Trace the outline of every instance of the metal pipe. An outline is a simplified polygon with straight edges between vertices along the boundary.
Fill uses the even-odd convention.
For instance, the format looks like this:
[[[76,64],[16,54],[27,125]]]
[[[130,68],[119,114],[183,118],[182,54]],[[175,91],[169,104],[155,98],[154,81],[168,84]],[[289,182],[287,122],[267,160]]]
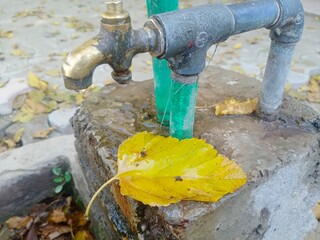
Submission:
[[[155,99],[157,114],[157,118],[160,123],[165,126],[169,126],[170,122],[170,117],[171,101],[170,96],[172,95],[170,92],[170,87],[172,80],[171,76],[171,71],[168,66],[168,61],[154,58],[152,60],[153,65],[154,81],[154,87]],[[166,12],[170,12],[178,9],[178,0],[146,0],[147,8],[149,17],[155,14]]]
[[[259,103],[258,113],[261,118],[270,119],[270,115],[275,115],[281,103],[284,85],[289,69],[295,45],[300,39],[303,30],[304,16],[302,4],[299,0],[262,0],[230,5],[212,4],[200,6],[173,12],[153,15],[146,23],[142,29],[132,30],[129,14],[122,7],[122,1],[107,2],[107,11],[103,14],[100,32],[98,36],[90,40],[83,45],[72,51],[65,61],[62,68],[66,86],[75,89],[86,88],[91,82],[92,74],[96,66],[103,63],[108,63],[113,69],[113,78],[121,83],[125,82],[132,77],[129,69],[133,56],[140,52],[150,52],[152,56],[168,60],[169,66],[173,73],[174,79],[182,84],[195,86],[197,76],[205,67],[206,52],[211,45],[224,41],[232,35],[264,27],[270,29],[270,37],[272,41]],[[184,122],[189,111],[194,112],[195,94],[193,100],[183,98],[181,93],[181,98],[185,99],[185,105],[193,109],[180,107],[170,112],[179,116],[174,122],[182,121],[181,125],[175,125],[174,131],[184,130]],[[184,104],[179,100],[175,98],[176,104]],[[188,125],[191,130],[192,126]]]
[[[278,42],[273,40],[270,47],[268,59],[262,84],[262,89],[260,95],[259,108],[259,112],[262,117],[266,120],[274,120],[277,112],[281,104],[286,80],[290,69],[290,65],[295,48],[295,44],[290,44]]]
[[[232,12],[234,17],[235,23],[234,31],[230,34],[233,35],[262,28],[269,28],[276,23],[280,15],[280,8],[278,3],[274,0],[259,0],[261,1],[256,1],[239,4],[232,4],[227,6]]]

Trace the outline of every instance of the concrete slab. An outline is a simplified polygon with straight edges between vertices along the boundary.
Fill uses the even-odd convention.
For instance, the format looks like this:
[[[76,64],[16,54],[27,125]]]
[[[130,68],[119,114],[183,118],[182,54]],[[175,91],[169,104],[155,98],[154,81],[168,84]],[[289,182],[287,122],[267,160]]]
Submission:
[[[116,235],[104,230],[104,239],[116,239],[120,236],[130,239],[195,239],[265,239],[269,240],[289,238],[295,240],[299,240],[317,229],[317,221],[310,210],[320,198],[318,169],[320,164],[319,134],[320,116],[310,108],[289,97],[285,98],[277,121],[272,123],[263,122],[253,115],[243,116],[228,116],[218,117],[214,115],[213,106],[229,97],[234,97],[241,100],[258,96],[261,82],[230,71],[209,67],[201,77],[198,97],[194,136],[205,139],[224,155],[236,161],[248,175],[248,184],[233,195],[229,195],[216,203],[183,202],[160,208],[146,206],[127,197],[123,197],[119,192],[119,186],[115,183],[103,192],[94,206],[91,218],[94,223],[115,225],[117,231]],[[166,135],[169,129],[159,127],[155,119],[155,111],[151,81],[126,85],[108,86],[99,93],[91,95],[84,103],[73,119],[77,149],[81,165],[92,193],[109,178],[116,174],[117,147],[126,138],[139,131],[150,131]],[[153,118],[147,120],[143,117],[147,114]],[[108,87],[114,87],[113,91],[108,90]]]

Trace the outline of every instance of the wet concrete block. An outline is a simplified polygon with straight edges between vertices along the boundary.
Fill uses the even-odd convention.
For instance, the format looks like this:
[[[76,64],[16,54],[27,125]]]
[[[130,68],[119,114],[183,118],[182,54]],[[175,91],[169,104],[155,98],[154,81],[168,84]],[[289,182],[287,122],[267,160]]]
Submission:
[[[317,222],[310,209],[320,200],[318,167],[320,159],[319,143],[320,139],[319,126],[320,116],[310,108],[287,96],[284,99],[278,118],[275,122],[264,122],[254,115],[232,116],[215,116],[213,106],[229,97],[244,100],[258,96],[261,83],[254,79],[230,71],[209,67],[201,76],[199,83],[199,90],[195,123],[194,137],[203,138],[225,156],[236,161],[248,175],[248,183],[234,194],[228,195],[216,203],[206,203],[187,201],[165,207],[153,207],[147,206],[128,197],[121,196],[117,182],[104,190],[93,206],[91,218],[94,224],[102,224],[106,227],[100,231],[109,239],[117,239],[124,237],[131,239],[258,239],[288,239],[299,239],[316,231]],[[140,131],[150,131],[168,136],[168,129],[160,126],[156,120],[152,80],[144,82],[132,82],[126,85],[113,85],[103,88],[101,92],[93,94],[85,100],[72,121],[76,139],[75,143],[80,162],[92,194],[108,179],[117,173],[117,149],[122,141]],[[290,235],[284,235],[289,231]]]

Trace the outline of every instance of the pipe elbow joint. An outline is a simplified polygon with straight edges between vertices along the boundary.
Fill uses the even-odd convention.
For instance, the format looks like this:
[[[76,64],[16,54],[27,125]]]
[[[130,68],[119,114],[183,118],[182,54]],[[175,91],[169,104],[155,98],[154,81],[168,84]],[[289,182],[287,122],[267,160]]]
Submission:
[[[271,31],[270,32],[270,38],[275,41],[284,43],[293,44],[299,41],[301,38],[304,26],[304,10],[300,0],[277,0],[279,7],[280,12],[278,20],[274,25],[270,27]]]

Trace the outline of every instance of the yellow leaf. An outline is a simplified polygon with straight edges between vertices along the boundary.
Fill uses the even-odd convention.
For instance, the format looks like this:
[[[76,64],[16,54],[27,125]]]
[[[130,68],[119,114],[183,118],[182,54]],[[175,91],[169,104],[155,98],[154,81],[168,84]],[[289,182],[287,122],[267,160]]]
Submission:
[[[64,19],[66,23],[66,27],[75,29],[80,32],[89,32],[94,30],[94,26],[91,23],[87,22],[75,17],[65,17]]]
[[[45,93],[39,90],[34,90],[28,93],[28,98],[31,99],[33,100],[31,101],[39,102],[43,100],[45,96]]]
[[[16,143],[18,143],[21,139],[24,133],[25,129],[24,128],[20,128],[14,135],[13,137],[13,141]]]
[[[235,64],[231,66],[230,69],[231,70],[237,72],[241,74],[245,74],[245,72],[241,65],[237,64]]]
[[[84,95],[80,93],[79,93],[75,95],[75,101],[77,105],[79,105],[83,102],[84,98]]]
[[[292,86],[292,84],[290,83],[286,83],[285,86],[285,91],[287,94],[290,90],[291,92]]]
[[[13,47],[11,51],[11,55],[14,56],[22,58],[29,58],[33,55],[29,53],[28,53],[21,49],[16,45],[14,46]]]
[[[33,110],[29,107],[25,105],[21,107],[21,109],[17,112],[13,118],[14,123],[15,122],[19,122],[24,123],[32,120],[33,119],[35,114]]]
[[[15,148],[16,144],[16,142],[12,139],[8,139],[4,140],[4,142],[7,146],[10,150],[11,149]]]
[[[119,146],[118,153],[118,171],[117,175],[104,184],[94,195],[89,204],[85,215],[87,216],[94,199],[101,190],[108,184],[115,179],[119,180],[121,193],[151,206],[164,206],[184,200],[215,202],[228,193],[233,193],[247,181],[247,177],[243,170],[233,161],[219,154],[211,145],[206,143],[204,140],[192,138],[179,141],[178,139],[170,137],[165,137],[146,132],[141,132],[126,140]]]
[[[222,103],[217,104],[215,108],[215,114],[218,115],[222,115],[241,114],[250,114],[255,111],[257,103],[258,103],[258,98],[248,99],[246,101],[242,102],[233,98],[229,98]]]
[[[234,45],[233,48],[237,50],[242,48],[242,43],[238,43]]]
[[[42,130],[34,132],[32,135],[33,138],[38,139],[43,139],[48,138],[48,136],[55,128],[53,127],[51,127],[45,130]]]
[[[9,81],[8,79],[7,81],[3,82],[0,83],[0,88],[4,87]]]
[[[36,101],[32,99],[27,98],[25,102],[26,106],[26,107],[30,108],[33,112],[35,114],[45,113],[49,111],[47,111],[47,107],[44,103]]]
[[[74,240],[93,240],[93,238],[91,234],[87,231],[83,230],[79,231],[78,231],[74,237]]]
[[[33,220],[30,216],[23,217],[19,217],[15,216],[16,217],[12,217],[5,222],[8,226],[9,228],[14,229],[21,229],[26,227],[29,222]]]
[[[46,112],[49,113],[58,108],[58,105],[56,101],[53,100],[51,101],[46,105],[47,107],[46,108]]]
[[[61,72],[60,69],[50,69],[45,72],[46,75],[56,77],[61,76]]]
[[[13,38],[14,36],[13,32],[11,31],[0,31],[0,38]]]
[[[41,79],[35,74],[33,72],[29,72],[28,75],[28,82],[29,86],[30,86],[45,92],[46,91],[48,90],[48,82],[45,81]]]

